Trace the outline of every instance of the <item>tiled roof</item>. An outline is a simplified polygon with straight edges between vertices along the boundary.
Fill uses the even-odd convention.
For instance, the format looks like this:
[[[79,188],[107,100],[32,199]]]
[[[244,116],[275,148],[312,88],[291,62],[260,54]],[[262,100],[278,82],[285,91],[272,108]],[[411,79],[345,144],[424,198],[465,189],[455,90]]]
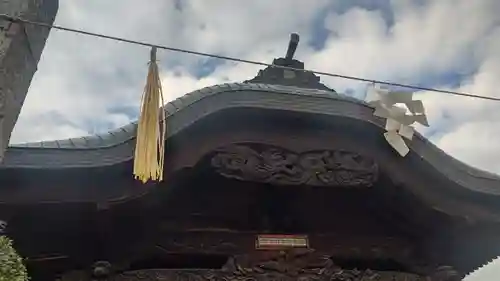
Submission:
[[[195,122],[208,115],[227,108],[250,107],[294,111],[298,112],[322,114],[352,118],[384,128],[384,121],[372,115],[373,109],[362,101],[327,90],[311,89],[278,85],[247,83],[232,83],[207,87],[187,94],[171,102],[167,103],[164,107],[169,128],[168,137],[175,135]],[[8,148],[4,161],[0,168],[33,168],[40,169],[108,166],[133,159],[134,143],[137,124],[132,123],[102,135],[43,142],[38,142],[13,145]],[[449,179],[466,188],[476,191],[500,195],[500,176],[473,168],[453,158],[431,143],[420,134],[416,134],[415,138],[409,143],[411,150]]]

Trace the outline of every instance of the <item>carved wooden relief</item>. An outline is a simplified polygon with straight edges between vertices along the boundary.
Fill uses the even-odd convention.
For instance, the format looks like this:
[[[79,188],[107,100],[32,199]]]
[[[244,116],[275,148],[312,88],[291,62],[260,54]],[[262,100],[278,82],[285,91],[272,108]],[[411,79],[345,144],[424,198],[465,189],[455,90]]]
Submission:
[[[113,281],[157,281],[161,280],[178,281],[201,281],[203,280],[218,281],[222,280],[227,281],[259,281],[292,280],[307,281],[311,280],[346,281],[427,281],[428,279],[414,274],[395,272],[380,272],[368,270],[358,271],[360,270],[344,270],[330,274],[323,272],[318,272],[302,273],[296,276],[291,276],[280,273],[260,273],[256,272],[242,275],[238,273],[231,273],[214,270],[144,270],[142,271],[128,272],[108,280]]]
[[[252,280],[256,281],[283,280],[300,280],[361,281],[423,281],[428,279],[415,274],[389,271],[378,271],[367,269],[362,270],[352,269],[343,269],[336,265],[329,257],[317,255],[312,251],[291,251],[277,254],[276,256],[267,260],[262,260],[257,262],[253,261],[247,256],[235,257],[230,259],[226,265],[220,270],[164,270],[160,269],[146,270],[141,270],[123,273],[108,279],[114,281],[139,281],[176,280],[180,281],[189,280],[243,280],[248,281]]]
[[[285,281],[289,280],[314,281],[326,280],[331,281],[459,281],[463,279],[453,270],[442,270],[438,268],[437,273],[426,276],[407,272],[374,270],[368,269],[344,269],[337,265],[327,256],[316,255],[314,251],[291,251],[278,253],[270,258],[258,260],[249,255],[244,255],[230,258],[226,264],[220,269],[149,269],[128,271],[99,278],[91,277],[89,272],[81,271],[68,272],[57,281],[158,281],[214,281],[218,280],[231,281],[267,281],[276,280]]]
[[[374,270],[368,269],[350,269],[342,268],[334,262],[330,256],[323,255],[311,249],[293,249],[285,251],[265,251],[260,254],[248,254],[231,257],[221,269],[147,269],[122,272],[105,276],[100,279],[93,279],[84,271],[67,273],[59,280],[86,281],[94,280],[117,281],[152,281],[167,280],[171,281],[238,280],[246,281],[293,280],[306,281],[310,280],[347,281],[457,281],[462,280],[451,267],[439,267],[435,273],[427,276],[407,272]]]
[[[234,145],[219,149],[211,160],[211,164],[219,174],[226,177],[241,180],[251,181],[281,185],[339,186],[370,186],[377,180],[378,172],[378,167],[374,160],[353,152],[338,150],[313,151],[302,153],[295,153],[281,148],[265,146]]]

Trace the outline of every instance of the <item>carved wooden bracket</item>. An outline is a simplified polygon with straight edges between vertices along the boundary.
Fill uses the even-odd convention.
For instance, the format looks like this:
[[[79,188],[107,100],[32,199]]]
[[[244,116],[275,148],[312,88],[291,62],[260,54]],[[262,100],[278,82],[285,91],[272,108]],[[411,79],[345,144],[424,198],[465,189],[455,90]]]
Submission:
[[[281,148],[266,146],[234,145],[218,149],[211,160],[211,164],[221,176],[247,181],[251,181],[281,185],[339,186],[371,186],[378,179],[378,166],[374,160],[351,151],[337,150],[327,150],[296,153]]]

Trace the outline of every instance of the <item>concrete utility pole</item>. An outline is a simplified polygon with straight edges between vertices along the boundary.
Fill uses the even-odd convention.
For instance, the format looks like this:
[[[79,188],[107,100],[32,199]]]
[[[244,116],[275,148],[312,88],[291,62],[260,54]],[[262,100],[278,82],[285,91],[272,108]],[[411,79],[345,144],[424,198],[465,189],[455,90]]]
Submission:
[[[19,23],[0,18],[0,163],[3,159],[4,153],[10,139],[11,133],[17,120],[33,77],[37,69],[37,65],[49,34],[50,30],[45,27],[41,27],[28,24]],[[53,24],[58,8],[58,0],[0,0],[0,13],[33,21],[44,22],[42,23]]]

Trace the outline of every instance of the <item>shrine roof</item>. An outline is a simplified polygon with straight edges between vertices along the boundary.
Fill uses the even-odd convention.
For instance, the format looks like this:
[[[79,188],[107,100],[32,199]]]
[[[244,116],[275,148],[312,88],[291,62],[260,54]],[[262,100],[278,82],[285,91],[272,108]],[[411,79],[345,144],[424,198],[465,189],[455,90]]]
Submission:
[[[383,120],[373,115],[373,108],[363,101],[328,90],[312,89],[291,86],[251,83],[232,83],[203,88],[187,94],[165,105],[166,119],[168,123],[168,138],[172,137],[185,129],[195,122],[211,114],[225,109],[236,108],[249,108],[273,110],[283,110],[303,113],[329,115],[333,118],[350,118],[379,127],[382,135],[384,124]],[[4,161],[0,166],[0,169],[13,168],[49,169],[96,167],[112,165],[128,161],[133,158],[137,123],[134,122],[118,129],[100,135],[51,141],[36,142],[13,145],[8,148]],[[413,140],[409,142],[410,150],[450,180],[467,189],[478,192],[495,195],[500,195],[500,176],[474,168],[452,157],[437,147],[421,135],[417,133]]]
[[[229,83],[203,88],[187,94],[164,105],[165,116],[168,127],[167,139],[171,138],[185,130],[193,124],[210,115],[229,109],[269,110],[279,112],[285,111],[294,113],[325,116],[339,123],[346,122],[346,119],[374,126],[380,131],[380,138],[383,138],[385,123],[383,119],[373,115],[373,107],[362,101],[349,96],[337,93],[320,82],[320,77],[304,69],[304,63],[293,58],[299,39],[298,34],[292,34],[285,57],[275,59],[272,65],[260,71],[257,76],[242,83]],[[99,135],[51,141],[34,142],[12,145],[6,151],[4,161],[0,165],[0,169],[58,169],[104,167],[131,161],[134,156],[137,123],[133,122],[125,126]],[[469,190],[492,195],[500,195],[500,176],[474,168],[452,157],[437,147],[417,132],[415,136],[408,144],[411,153],[418,157],[417,166],[422,162],[444,176],[452,182]]]

